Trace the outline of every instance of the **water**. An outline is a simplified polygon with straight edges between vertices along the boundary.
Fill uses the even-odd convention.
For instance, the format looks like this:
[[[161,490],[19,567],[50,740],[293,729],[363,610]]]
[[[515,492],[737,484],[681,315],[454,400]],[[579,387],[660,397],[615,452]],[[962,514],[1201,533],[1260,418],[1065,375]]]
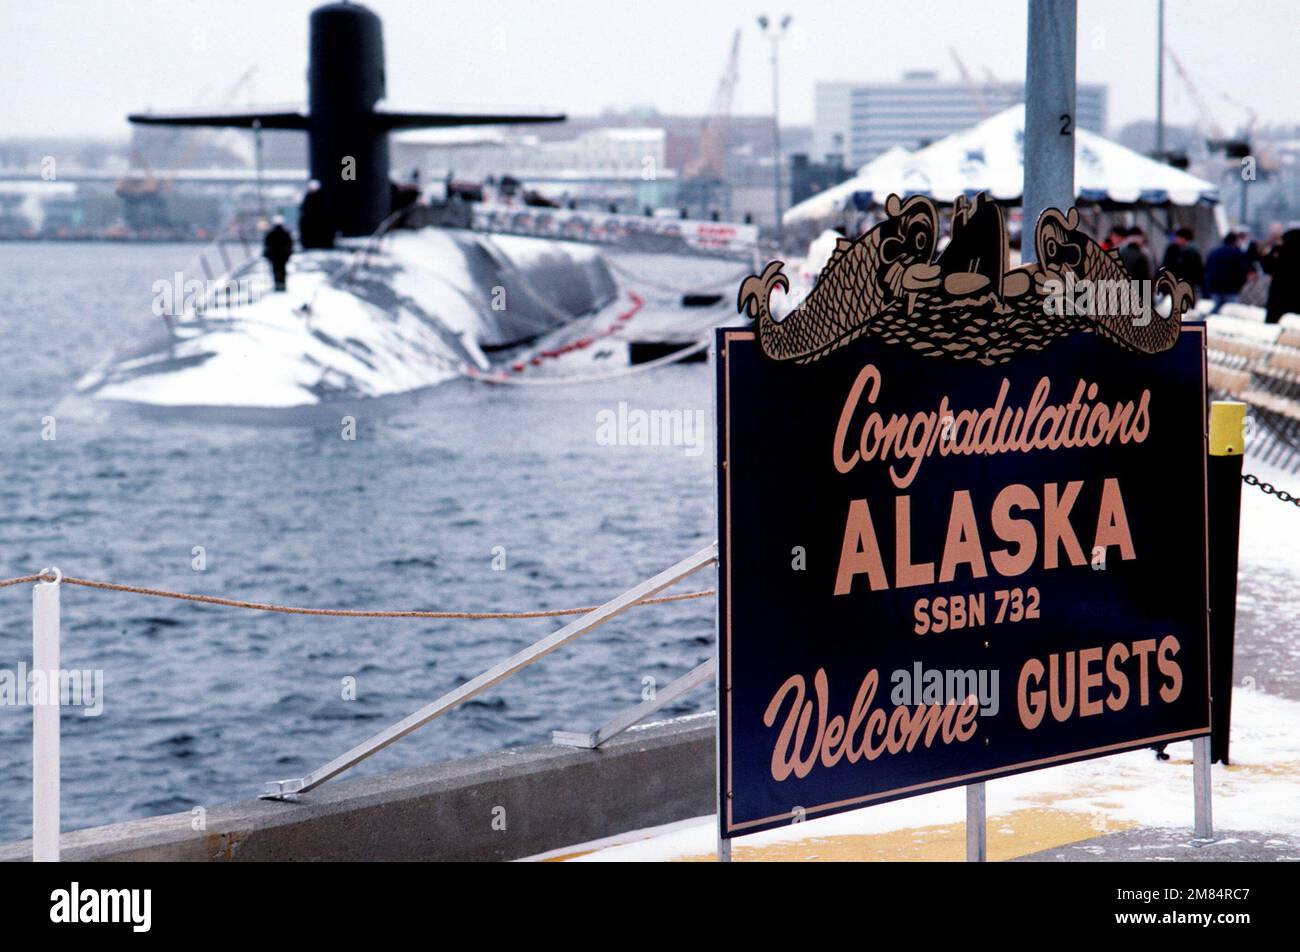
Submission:
[[[710,409],[709,370],[697,363],[582,387],[490,388],[468,383],[445,387],[416,406],[379,418],[358,417],[356,441],[342,440],[340,429],[254,428],[177,423],[57,419],[55,440],[41,439],[45,418],[83,371],[156,320],[148,310],[153,281],[185,266],[195,248],[181,245],[0,244],[0,405],[4,448],[0,455],[0,578],[26,574],[56,563],[66,574],[254,600],[323,607],[511,610],[596,604],[713,540],[712,441],[695,457],[680,448],[610,447],[596,441],[596,413],[626,399],[633,408]],[[63,715],[63,820],[67,830],[254,796],[266,780],[299,776],[556,627],[554,622],[327,619],[266,614],[67,587],[63,590],[63,667],[104,671],[105,708],[100,718]],[[353,773],[386,771],[549,738],[551,729],[592,729],[614,712],[640,701],[645,677],[664,685],[711,654],[713,603],[705,600],[636,609],[374,757]],[[30,836],[30,708],[0,706],[0,841]],[[29,586],[0,589],[0,669],[31,661]],[[672,715],[712,707],[703,688],[665,710]],[[678,590],[711,586],[712,573],[702,573]],[[344,678],[356,678],[356,701],[343,701]],[[191,568],[195,545],[206,550],[206,570]],[[497,546],[505,547],[505,571],[492,568]]]

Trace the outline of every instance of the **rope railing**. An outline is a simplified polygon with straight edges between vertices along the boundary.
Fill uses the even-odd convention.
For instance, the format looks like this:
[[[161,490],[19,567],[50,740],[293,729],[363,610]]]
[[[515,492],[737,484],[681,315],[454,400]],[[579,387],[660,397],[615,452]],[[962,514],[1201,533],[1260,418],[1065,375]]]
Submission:
[[[475,620],[549,618],[587,614],[601,606],[587,606],[571,608],[489,612],[414,610],[366,610],[317,608],[289,606],[227,598],[218,596],[188,593],[66,576],[46,571],[39,573],[0,580],[0,588],[29,583],[60,581],[66,584],[101,590],[119,592],[273,613],[315,616],[361,618],[403,618]],[[716,589],[710,589],[646,598],[635,603],[639,605],[665,604],[708,597],[716,594]]]
[[[317,616],[383,618],[510,619],[579,616],[465,682],[302,777],[272,781],[264,786],[262,798],[292,801],[418,729],[634,606],[684,601],[714,595],[716,588],[672,595],[658,595],[690,574],[717,563],[717,547],[716,542],[598,606],[518,612],[473,612],[329,609],[294,607],[65,576],[56,566],[26,575],[0,579],[0,589],[32,583],[33,671],[60,672],[60,591],[63,584],[267,612]],[[59,697],[33,704],[33,860],[59,862],[61,828]],[[630,718],[621,716],[606,734],[625,729],[659,706],[641,704]],[[670,686],[665,698],[678,696],[702,679],[698,670]]]

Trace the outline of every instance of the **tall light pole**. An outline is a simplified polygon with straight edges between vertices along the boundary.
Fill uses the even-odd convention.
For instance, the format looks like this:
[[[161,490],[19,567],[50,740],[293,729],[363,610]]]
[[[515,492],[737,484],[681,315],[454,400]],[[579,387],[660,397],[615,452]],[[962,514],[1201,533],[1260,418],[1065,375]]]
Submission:
[[[779,123],[779,82],[778,55],[779,43],[792,21],[792,16],[787,14],[782,17],[779,23],[762,14],[756,19],[760,29],[769,39],[771,43],[772,85],[773,107],[772,115],[773,127],[774,192],[775,225],[778,250],[783,245],[783,232],[782,217],[783,207],[781,191],[782,186],[780,132]]]
[[[1164,162],[1168,161],[1165,151],[1164,134],[1164,97],[1163,93],[1164,61],[1164,0],[1158,0],[1157,7],[1157,36],[1156,93],[1155,148],[1155,156],[1158,161]]]

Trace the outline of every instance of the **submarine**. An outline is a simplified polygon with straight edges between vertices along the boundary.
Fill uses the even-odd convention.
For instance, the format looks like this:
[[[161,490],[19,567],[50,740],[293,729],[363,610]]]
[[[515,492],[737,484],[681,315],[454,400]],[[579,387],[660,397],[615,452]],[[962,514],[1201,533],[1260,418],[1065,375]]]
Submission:
[[[512,352],[580,319],[596,316],[616,304],[619,288],[603,255],[593,246],[544,238],[486,234],[459,227],[422,223],[412,213],[428,206],[403,206],[389,172],[389,133],[398,130],[476,125],[559,122],[563,113],[402,112],[387,107],[381,19],[360,3],[337,2],[313,9],[309,19],[308,99],[304,109],[129,114],[132,124],[304,131],[313,186],[310,235],[304,220],[302,248],[293,254],[285,290],[268,291],[259,247],[185,295],[180,308],[154,308],[163,317],[150,333],[86,373],[60,407],[66,410],[123,411],[250,422],[320,422],[361,401],[390,400],[490,369]]]

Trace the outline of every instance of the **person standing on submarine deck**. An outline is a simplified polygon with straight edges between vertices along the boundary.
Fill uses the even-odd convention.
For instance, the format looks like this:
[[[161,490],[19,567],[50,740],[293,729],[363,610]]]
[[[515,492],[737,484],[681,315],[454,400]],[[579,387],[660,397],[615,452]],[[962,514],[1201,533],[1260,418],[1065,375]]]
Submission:
[[[287,264],[293,252],[293,237],[284,226],[283,216],[276,215],[272,225],[265,235],[263,255],[268,261],[273,272],[275,291],[282,292],[286,290],[286,280]]]

